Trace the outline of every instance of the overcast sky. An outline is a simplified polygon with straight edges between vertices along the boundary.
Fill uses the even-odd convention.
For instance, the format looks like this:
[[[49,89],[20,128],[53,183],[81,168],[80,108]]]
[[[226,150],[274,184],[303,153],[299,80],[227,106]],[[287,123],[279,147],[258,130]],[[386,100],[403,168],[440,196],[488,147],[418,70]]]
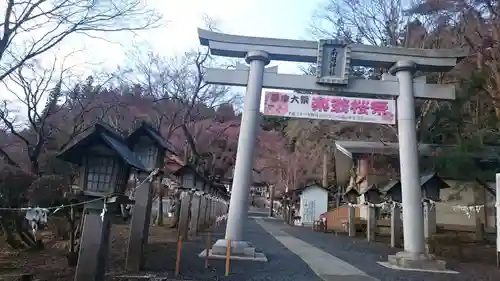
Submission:
[[[144,0],[151,6],[155,7],[163,16],[166,22],[165,26],[157,29],[140,32],[138,36],[128,33],[122,33],[118,36],[107,36],[112,42],[88,38],[76,35],[57,48],[57,53],[62,56],[74,50],[82,50],[71,56],[71,65],[79,64],[86,62],[84,69],[88,71],[114,71],[118,65],[123,65],[126,60],[126,53],[138,44],[145,43],[151,46],[160,54],[164,56],[175,56],[194,48],[199,47],[197,28],[204,26],[204,15],[215,21],[217,28],[223,32],[240,35],[294,39],[313,39],[307,30],[310,25],[313,13],[324,0],[246,0],[242,1],[226,0]],[[279,63],[279,73],[300,73],[295,63]]]
[[[203,16],[207,15],[216,22],[217,28],[223,32],[240,35],[294,39],[309,39],[313,37],[307,31],[311,21],[313,12],[323,0],[246,0],[242,1],[226,0],[147,0],[148,4],[157,8],[163,15],[167,23],[164,27],[153,30],[144,31],[134,38],[131,34],[123,34],[118,38],[113,37],[113,41],[120,43],[119,45],[97,40],[86,39],[84,43],[87,50],[78,55],[87,59],[91,58],[95,62],[105,62],[106,67],[113,68],[125,61],[125,54],[134,42],[147,42],[161,54],[167,56],[172,56],[200,46],[197,35],[197,28],[204,25]],[[293,72],[296,68],[291,64],[284,64],[281,72]],[[74,44],[68,43],[64,48],[72,48]],[[78,44],[82,44],[80,39]]]

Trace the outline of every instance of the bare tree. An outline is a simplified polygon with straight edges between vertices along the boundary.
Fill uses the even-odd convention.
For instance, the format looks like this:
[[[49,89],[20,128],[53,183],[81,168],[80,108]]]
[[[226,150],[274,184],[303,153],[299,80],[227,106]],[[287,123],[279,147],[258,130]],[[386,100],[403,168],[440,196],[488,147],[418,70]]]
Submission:
[[[392,45],[390,46],[400,45],[404,39],[404,34],[408,18],[405,16],[403,2],[399,0],[329,0],[325,4],[320,7],[314,17],[311,28],[315,35],[321,37],[325,36],[373,45]]]
[[[499,69],[500,61],[500,13],[497,1],[485,0],[474,1],[456,0],[445,1],[427,0],[417,1],[417,2],[408,12],[414,15],[421,17],[428,17],[433,20],[437,30],[442,34],[447,35],[447,44],[455,46],[463,46],[468,47],[471,52],[469,59],[460,70],[461,73],[471,75],[470,73],[479,74],[484,81],[482,86],[484,91],[490,95],[495,107],[497,117],[500,117],[500,73]]]
[[[212,173],[223,174],[232,167],[236,150],[229,141],[225,141],[231,129],[239,126],[238,122],[227,122],[223,124],[217,124],[216,109],[221,105],[239,102],[239,95],[231,94],[228,87],[207,84],[203,80],[205,68],[216,63],[209,54],[207,50],[192,50],[182,55],[171,58],[164,57],[153,51],[151,47],[142,46],[130,52],[129,57],[133,66],[131,69],[121,69],[119,82],[123,85],[134,85],[135,95],[140,94],[141,102],[148,103],[148,111],[145,117],[149,122],[154,123],[173,144],[177,147],[177,151],[184,151],[184,161]],[[176,207],[179,203],[179,197],[174,197]],[[233,153],[224,153],[231,149]],[[163,213],[160,205],[159,214]]]
[[[93,37],[99,37],[102,32],[135,31],[155,27],[161,19],[160,15],[145,5],[142,0],[109,0],[105,1],[87,0],[29,0],[23,1],[7,0],[5,7],[3,21],[0,25],[1,30],[0,45],[0,82],[27,62],[50,50],[71,36],[78,34]]]
[[[107,115],[110,110],[121,105],[118,101],[104,101],[102,96],[106,97],[106,93],[102,91],[103,84],[95,85],[93,78],[89,77],[83,85],[72,85],[73,89],[67,89],[64,81],[72,80],[71,67],[65,67],[64,60],[60,65],[54,58],[54,63],[46,68],[36,62],[20,66],[3,81],[4,86],[15,99],[9,102],[5,101],[0,105],[0,121],[12,143],[19,143],[21,149],[26,153],[29,163],[29,171],[36,175],[40,174],[40,156],[46,152],[55,151],[66,145],[78,135],[92,126]],[[0,153],[9,165],[21,167],[6,150],[0,147]]]
[[[7,128],[9,133],[13,135],[21,141],[26,148],[30,164],[30,171],[35,174],[39,174],[39,167],[38,158],[42,151],[43,146],[52,132],[50,127],[47,123],[48,119],[57,111],[57,102],[61,99],[62,76],[57,75],[55,65],[48,69],[42,69],[36,64],[26,64],[18,67],[14,72],[9,73],[10,83],[4,83],[10,93],[16,97],[26,111],[26,124],[32,131],[35,135],[35,138],[22,133],[22,126],[16,122],[16,116],[12,116],[6,102],[0,110],[0,119]],[[46,98],[46,103],[43,107],[44,98]]]
[[[0,122],[0,132],[1,136],[6,139],[4,139],[0,140],[0,159],[1,159],[3,163],[0,162],[0,165],[4,163],[17,168],[20,168],[20,165],[11,157],[7,151],[8,149],[12,144],[8,134],[6,133],[9,131],[9,127],[4,122]],[[4,101],[6,100],[2,101],[0,105],[0,109],[2,110],[0,114],[7,115],[12,115],[12,114],[9,110],[10,101]]]
[[[201,156],[196,144],[195,135],[195,126],[200,121],[215,118],[215,109],[221,105],[229,103],[236,103],[240,102],[240,96],[230,92],[228,87],[207,84],[203,80],[205,68],[215,64],[207,50],[199,50],[187,52],[183,55],[169,59],[161,56],[150,50],[145,52],[137,50],[129,56],[133,58],[134,69],[121,77],[127,81],[134,81],[140,85],[153,103],[153,109],[157,120],[153,120],[161,128],[167,128],[167,139],[177,130],[181,130],[192,154],[195,163]]]

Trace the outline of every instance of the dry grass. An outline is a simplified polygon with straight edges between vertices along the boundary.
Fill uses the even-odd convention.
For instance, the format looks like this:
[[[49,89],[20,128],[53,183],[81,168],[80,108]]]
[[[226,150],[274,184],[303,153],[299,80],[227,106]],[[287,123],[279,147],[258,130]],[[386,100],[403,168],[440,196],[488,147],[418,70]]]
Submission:
[[[67,260],[65,256],[68,251],[66,250],[67,241],[59,241],[56,239],[55,230],[48,229],[40,233],[45,245],[45,249],[40,251],[16,251],[9,249],[7,245],[3,242],[3,237],[0,237],[0,276],[21,273],[31,273],[35,275],[35,280],[60,281],[72,281],[74,277],[74,272],[75,268],[68,267]],[[107,268],[107,272],[112,273],[122,273],[124,269],[127,246],[129,235],[129,224],[112,224],[111,236],[110,240],[111,244]],[[168,227],[168,220],[163,227],[153,226],[150,229],[150,234],[149,239],[150,243],[162,243],[175,241],[176,237],[176,230]]]

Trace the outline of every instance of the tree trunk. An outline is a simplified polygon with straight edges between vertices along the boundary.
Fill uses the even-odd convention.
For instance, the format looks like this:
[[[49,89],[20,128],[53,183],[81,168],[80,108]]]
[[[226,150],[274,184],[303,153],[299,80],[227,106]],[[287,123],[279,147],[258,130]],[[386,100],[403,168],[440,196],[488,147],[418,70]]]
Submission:
[[[38,160],[38,155],[34,156],[30,156],[30,164],[31,168],[30,170],[33,174],[38,175],[40,175],[40,168]]]
[[[328,188],[328,152],[325,152],[323,155],[322,175],[322,183],[323,187]]]

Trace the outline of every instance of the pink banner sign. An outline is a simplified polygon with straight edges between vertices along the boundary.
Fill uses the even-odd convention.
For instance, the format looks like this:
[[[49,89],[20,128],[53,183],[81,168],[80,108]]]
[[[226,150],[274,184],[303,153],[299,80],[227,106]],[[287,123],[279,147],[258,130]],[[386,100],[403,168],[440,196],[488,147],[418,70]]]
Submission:
[[[276,92],[266,92],[265,96],[264,115],[274,116],[304,118],[354,122],[385,124],[395,124],[396,114],[396,105],[394,100],[373,99],[318,95]]]

